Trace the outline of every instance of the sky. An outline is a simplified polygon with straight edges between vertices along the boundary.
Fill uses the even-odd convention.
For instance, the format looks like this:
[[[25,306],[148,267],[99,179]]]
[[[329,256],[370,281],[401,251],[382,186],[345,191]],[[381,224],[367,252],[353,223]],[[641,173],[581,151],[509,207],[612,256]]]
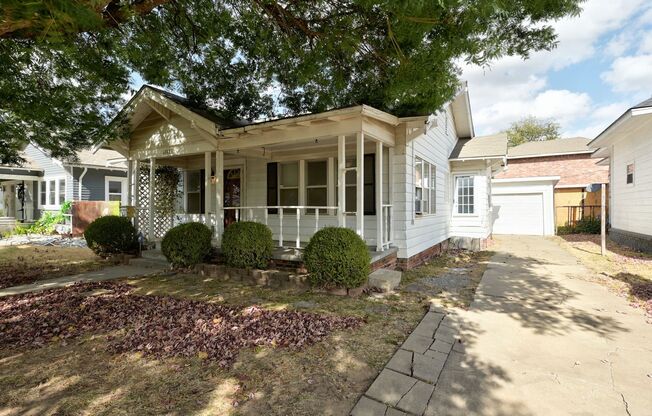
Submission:
[[[553,50],[533,53],[527,61],[516,57],[507,57],[492,63],[489,68],[474,66],[463,66],[462,79],[468,81],[472,112],[477,135],[492,134],[508,128],[512,122],[529,115],[554,120],[560,124],[563,137],[581,136],[593,138],[630,107],[652,96],[652,3],[648,0],[589,0],[582,5],[583,11],[579,16],[551,22],[558,34],[558,47]]]

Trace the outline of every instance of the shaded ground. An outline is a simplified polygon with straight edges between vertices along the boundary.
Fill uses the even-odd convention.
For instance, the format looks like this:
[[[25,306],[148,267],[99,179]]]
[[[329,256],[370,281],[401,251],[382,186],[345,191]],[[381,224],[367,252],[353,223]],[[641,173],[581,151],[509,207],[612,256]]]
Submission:
[[[114,353],[111,347],[113,332],[96,330],[68,339],[46,342],[42,348],[26,347],[0,349],[0,414],[113,414],[300,415],[342,415],[347,413],[394,352],[423,316],[428,303],[449,297],[445,291],[435,295],[400,292],[394,295],[352,298],[327,295],[295,289],[278,290],[245,286],[189,275],[128,280],[136,295],[160,295],[176,305],[174,299],[207,302],[207,309],[217,306],[236,307],[241,311],[255,304],[266,311],[300,311],[332,317],[356,317],[366,321],[355,330],[337,330],[314,344],[298,348],[280,348],[269,343],[240,349],[231,366],[226,367],[202,354],[156,359],[139,352]],[[439,259],[427,267],[426,275],[435,276],[444,272],[447,267],[466,267],[472,270],[484,268],[478,261],[484,257],[471,255],[464,258]],[[172,323],[177,315],[167,314],[165,319]]]
[[[559,245],[556,239],[520,236],[499,236],[493,249],[496,253],[485,272],[473,302],[468,310],[459,312],[462,348],[451,353],[424,415],[483,415],[492,416],[569,415],[647,415],[652,407],[652,333],[642,311],[629,307],[627,301],[585,277],[594,273]]]
[[[652,255],[639,252],[611,241],[607,240],[607,256],[600,256],[600,235],[566,235],[558,237],[561,245],[575,256],[586,266],[595,272],[587,278],[605,285],[615,292],[627,298],[633,306],[643,308],[647,313],[652,323]]]
[[[41,280],[64,276],[102,268],[106,263],[87,248],[28,246],[0,246],[0,288],[4,288],[31,283]]]

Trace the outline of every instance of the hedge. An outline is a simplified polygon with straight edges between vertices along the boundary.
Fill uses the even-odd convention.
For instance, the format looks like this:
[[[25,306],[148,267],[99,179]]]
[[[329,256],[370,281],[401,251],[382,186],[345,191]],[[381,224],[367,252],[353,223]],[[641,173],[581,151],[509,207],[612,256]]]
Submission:
[[[222,254],[227,265],[232,267],[243,268],[266,268],[271,258],[273,247],[272,232],[266,225],[254,222],[245,222],[233,223],[227,227],[224,233],[222,243]]]
[[[356,288],[366,283],[370,270],[371,259],[365,242],[353,230],[346,228],[326,227],[313,235],[304,252],[304,261],[309,273],[309,279],[313,285],[329,288]]]
[[[84,235],[86,241],[89,248],[98,255],[102,257],[107,257],[113,254],[126,253],[136,251],[138,246],[136,230],[128,218],[117,216],[103,216],[93,221],[85,230]]]
[[[201,223],[193,222],[178,225],[169,230],[165,235],[161,244],[161,251],[168,261],[175,267],[180,267],[184,268],[191,267],[204,261],[211,251],[212,231],[205,225]]]

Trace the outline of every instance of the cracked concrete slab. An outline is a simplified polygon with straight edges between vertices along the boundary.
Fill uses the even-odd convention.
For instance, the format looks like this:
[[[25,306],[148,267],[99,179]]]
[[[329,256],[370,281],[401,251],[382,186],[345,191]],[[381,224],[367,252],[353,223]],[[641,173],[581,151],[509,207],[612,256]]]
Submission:
[[[538,237],[512,236],[499,236],[492,250],[496,252],[483,276],[474,301],[468,311],[460,311],[457,316],[461,342],[455,343],[437,383],[424,415],[500,415],[531,416],[559,414],[596,415],[647,415],[652,407],[652,347],[652,325],[648,324],[642,312],[629,306],[626,299],[587,279],[593,273],[578,262],[576,258],[551,239]]]
[[[395,406],[410,390],[417,382],[417,380],[413,378],[397,372],[388,369],[384,369],[372,384],[368,390],[366,396],[391,406]]]

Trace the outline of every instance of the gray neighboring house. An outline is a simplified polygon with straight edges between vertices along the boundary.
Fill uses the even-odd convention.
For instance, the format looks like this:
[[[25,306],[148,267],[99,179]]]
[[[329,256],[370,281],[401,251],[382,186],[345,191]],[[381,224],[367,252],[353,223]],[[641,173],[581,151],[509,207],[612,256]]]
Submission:
[[[44,150],[32,144],[28,144],[21,153],[26,162],[21,166],[0,166],[0,230],[12,228],[16,221],[29,222],[38,219],[44,211],[59,211],[64,201],[120,201],[126,204],[126,160],[117,152],[101,148],[95,152],[84,150],[77,152],[77,161],[64,161],[53,158]]]

